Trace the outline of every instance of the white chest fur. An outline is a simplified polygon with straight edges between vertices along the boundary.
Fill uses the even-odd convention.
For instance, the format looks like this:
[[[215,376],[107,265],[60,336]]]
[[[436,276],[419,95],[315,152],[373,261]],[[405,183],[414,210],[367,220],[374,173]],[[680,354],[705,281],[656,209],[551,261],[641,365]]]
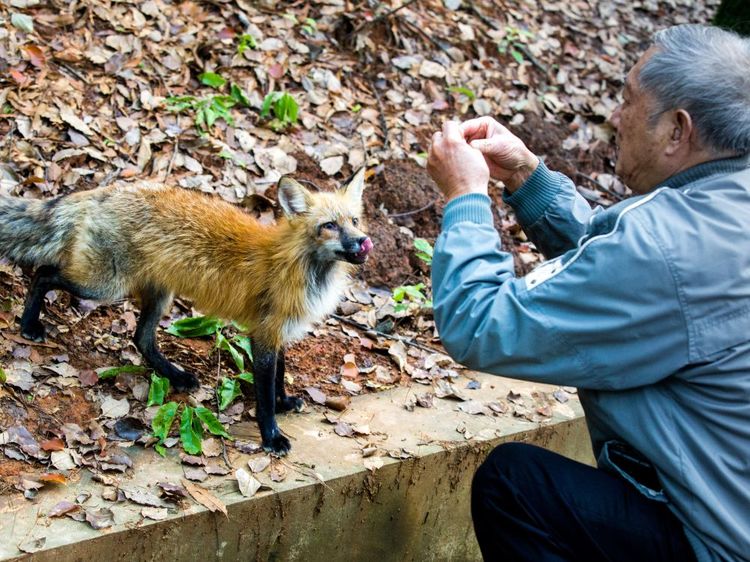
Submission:
[[[344,290],[348,281],[348,275],[336,271],[323,288],[313,285],[306,290],[305,306],[306,312],[303,316],[287,320],[284,324],[283,333],[284,343],[288,343],[301,339],[312,327],[316,323],[320,322],[335,311],[336,307],[344,294]]]

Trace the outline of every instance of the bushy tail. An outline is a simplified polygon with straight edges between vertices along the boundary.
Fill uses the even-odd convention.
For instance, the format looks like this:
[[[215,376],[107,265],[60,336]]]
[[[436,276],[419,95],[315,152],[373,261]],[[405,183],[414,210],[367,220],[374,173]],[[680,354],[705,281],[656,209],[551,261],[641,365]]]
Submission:
[[[14,197],[0,196],[0,258],[7,258],[16,264],[33,266],[58,264],[71,228],[57,208],[61,200],[60,198],[45,200],[30,200]]]

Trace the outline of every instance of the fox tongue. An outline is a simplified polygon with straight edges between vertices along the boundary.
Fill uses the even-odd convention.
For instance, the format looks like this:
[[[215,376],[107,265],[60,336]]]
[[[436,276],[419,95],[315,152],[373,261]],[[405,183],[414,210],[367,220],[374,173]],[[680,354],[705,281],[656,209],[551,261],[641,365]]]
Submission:
[[[357,254],[359,256],[367,255],[372,249],[374,247],[373,243],[369,237],[362,242],[360,250]]]

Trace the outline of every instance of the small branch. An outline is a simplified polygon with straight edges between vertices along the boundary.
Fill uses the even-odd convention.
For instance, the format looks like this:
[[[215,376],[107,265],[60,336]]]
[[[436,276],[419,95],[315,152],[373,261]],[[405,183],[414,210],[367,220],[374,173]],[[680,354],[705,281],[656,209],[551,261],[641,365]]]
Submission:
[[[426,351],[443,355],[446,353],[444,352],[420,343],[412,339],[397,335],[384,333],[370,328],[360,323],[338,315],[333,313],[331,317],[339,321],[360,329],[367,335],[371,335],[378,336],[397,341],[400,341],[407,345]]]
[[[369,81],[377,101],[379,113],[379,119],[381,127],[383,131],[383,146],[385,150],[388,150],[389,142],[389,131],[386,120],[385,115],[383,103],[374,81],[371,78]]]
[[[165,181],[169,178],[172,169],[178,152],[179,146],[179,138],[176,136],[175,140],[173,152],[165,174]]]
[[[433,201],[422,207],[414,210],[400,213],[392,214],[387,215],[390,218],[397,218],[404,217],[412,215],[417,214],[430,208],[434,206],[437,201]]]
[[[614,192],[605,186],[595,179],[591,177],[580,172],[576,172],[576,175],[590,182],[601,191],[609,195],[618,201],[624,200],[625,198],[619,194]]]
[[[361,24],[348,34],[346,35],[345,40],[347,40],[367,27],[371,26],[378,22],[388,18],[403,9],[416,2],[418,0],[407,0],[406,2],[399,6],[389,11]]]

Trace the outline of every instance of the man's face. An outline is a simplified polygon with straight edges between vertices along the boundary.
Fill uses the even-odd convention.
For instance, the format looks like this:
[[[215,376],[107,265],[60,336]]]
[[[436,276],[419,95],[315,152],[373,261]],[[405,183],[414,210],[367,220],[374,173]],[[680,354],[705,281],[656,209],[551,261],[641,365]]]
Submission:
[[[669,139],[670,131],[669,120],[662,115],[654,126],[649,124],[649,119],[655,107],[655,102],[652,96],[641,90],[638,78],[639,70],[653,53],[652,48],[641,56],[637,64],[632,68],[627,77],[623,93],[623,102],[615,111],[610,120],[617,130],[616,142],[618,147],[618,153],[615,172],[635,193],[645,193],[657,187],[658,183],[670,176],[662,159],[665,142]]]

